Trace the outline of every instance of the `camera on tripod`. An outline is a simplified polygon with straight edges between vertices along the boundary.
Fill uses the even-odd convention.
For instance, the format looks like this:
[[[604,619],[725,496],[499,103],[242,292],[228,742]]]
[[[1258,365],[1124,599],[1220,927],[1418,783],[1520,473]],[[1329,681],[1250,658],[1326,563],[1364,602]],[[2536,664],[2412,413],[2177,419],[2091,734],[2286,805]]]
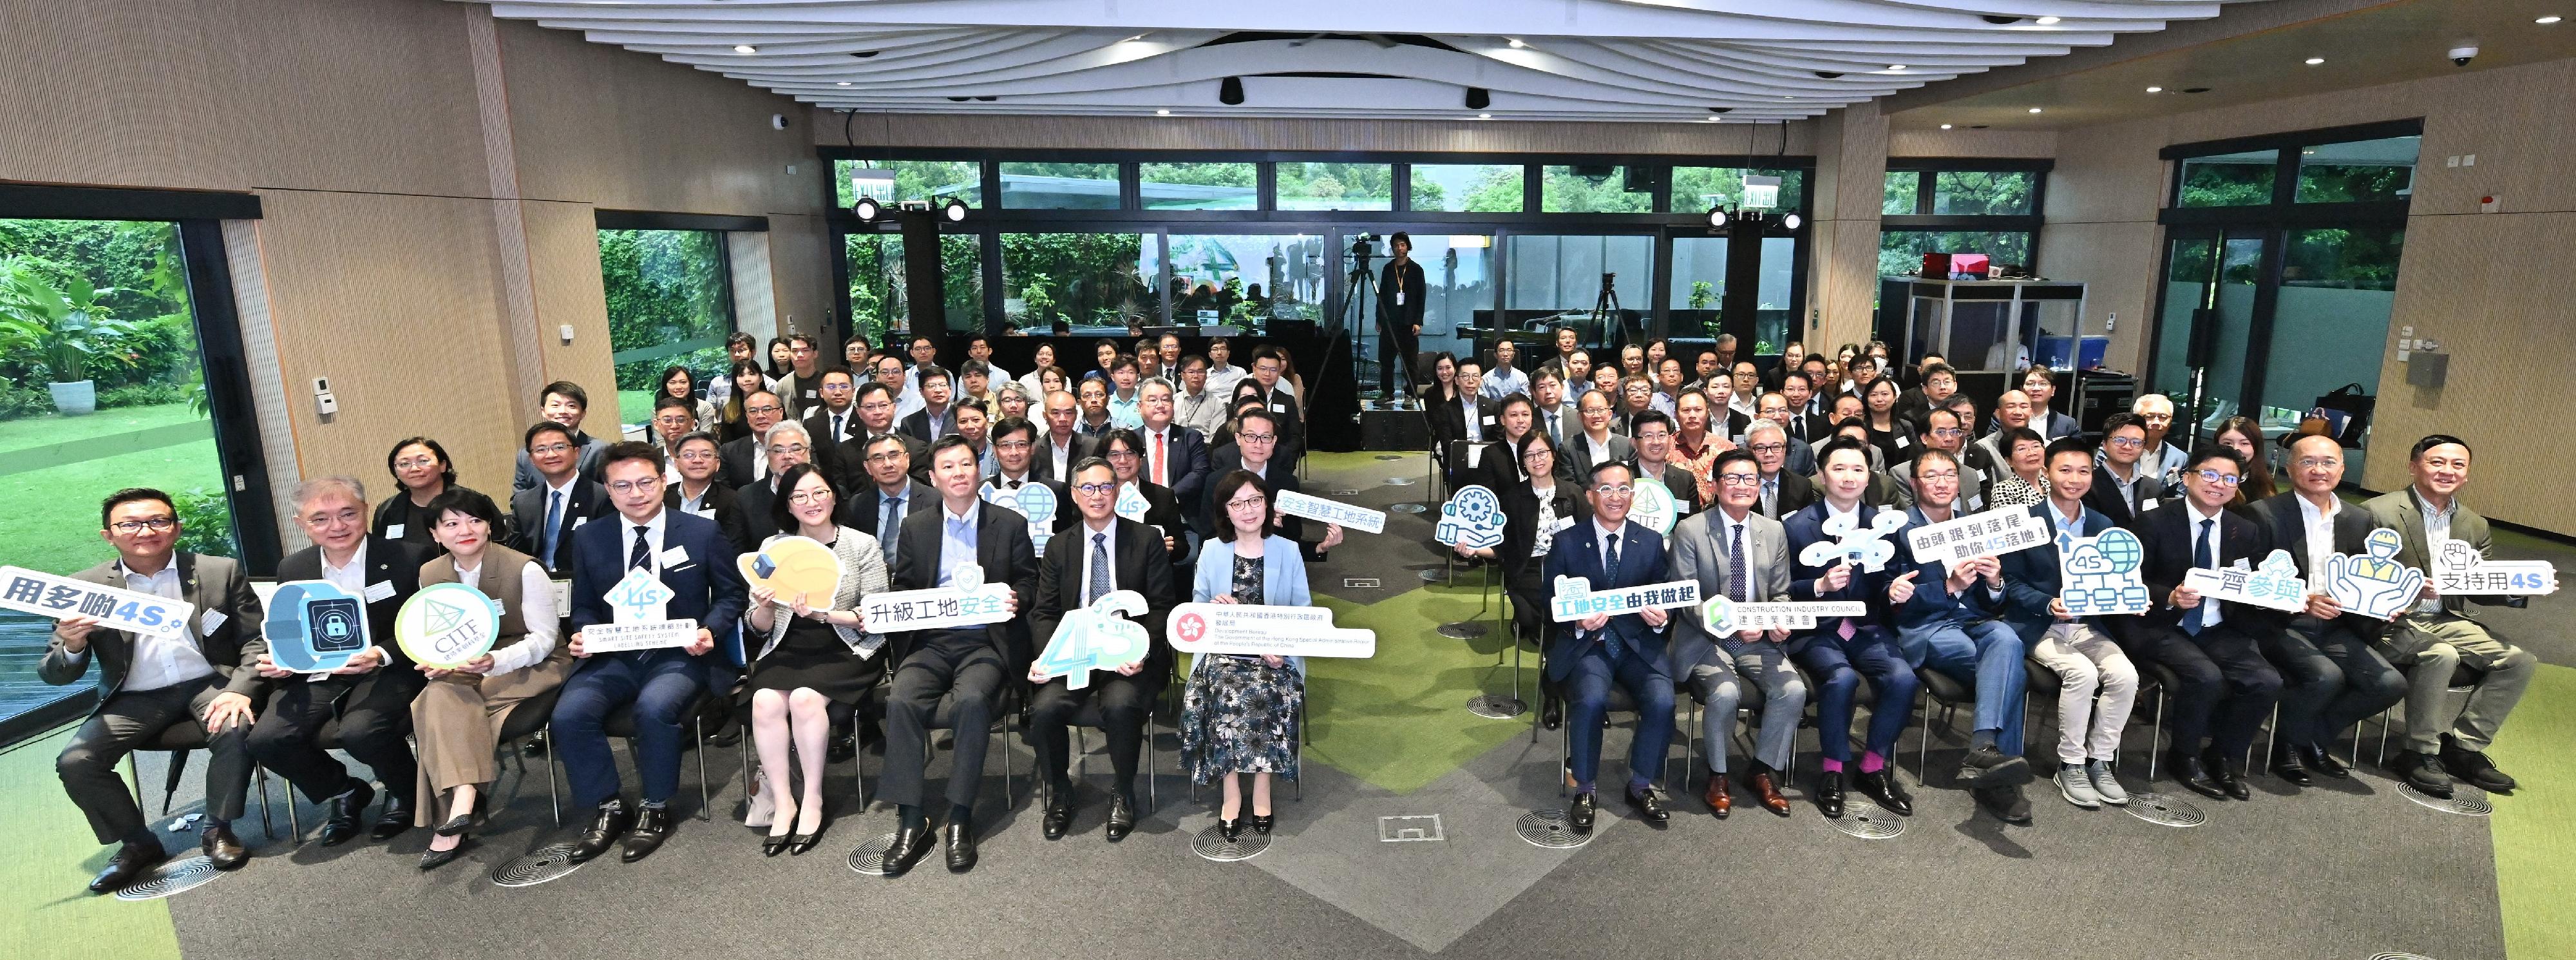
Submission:
[[[1364,263],[1375,256],[1374,246],[1373,242],[1379,238],[1375,233],[1363,232],[1353,235],[1348,255],[1359,262]]]

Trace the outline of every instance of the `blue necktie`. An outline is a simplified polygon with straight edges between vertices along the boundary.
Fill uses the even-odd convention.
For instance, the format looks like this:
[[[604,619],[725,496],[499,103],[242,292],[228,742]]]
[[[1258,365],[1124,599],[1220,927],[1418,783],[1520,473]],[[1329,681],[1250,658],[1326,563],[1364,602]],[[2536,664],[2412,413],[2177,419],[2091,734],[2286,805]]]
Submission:
[[[1604,571],[1607,582],[1603,587],[1614,586],[1618,578],[1619,558],[1619,535],[1614,533],[1607,536],[1605,548]],[[1605,624],[1601,636],[1608,657],[1614,661],[1620,657],[1622,649],[1617,633]]]
[[[543,540],[540,560],[543,567],[549,571],[556,570],[555,558],[561,519],[562,491],[552,491],[544,521]]]
[[[903,502],[903,497],[890,497],[885,499],[879,530],[880,546],[890,570],[893,563],[896,551],[896,542],[899,531],[898,523]]]
[[[1730,599],[1739,602],[1749,602],[1750,597],[1746,594],[1747,576],[1743,523],[1730,523],[1732,530],[1732,541],[1730,550],[1727,594]]]
[[[629,569],[653,570],[648,526],[638,525],[634,528],[636,536],[635,544],[630,556]]]
[[[2210,542],[2210,531],[2216,521],[2212,519],[2200,520],[2200,528],[2194,544],[2194,567],[2204,569],[2213,569],[2213,560]],[[2200,604],[2186,611],[2180,627],[2188,634],[2196,636],[2204,629],[2205,613],[2209,605],[2218,601],[2210,598],[2203,598]]]
[[[1086,607],[1112,590],[1110,561],[1105,547],[1106,533],[1100,532],[1093,535],[1094,544],[1090,562],[1090,571],[1085,603]]]

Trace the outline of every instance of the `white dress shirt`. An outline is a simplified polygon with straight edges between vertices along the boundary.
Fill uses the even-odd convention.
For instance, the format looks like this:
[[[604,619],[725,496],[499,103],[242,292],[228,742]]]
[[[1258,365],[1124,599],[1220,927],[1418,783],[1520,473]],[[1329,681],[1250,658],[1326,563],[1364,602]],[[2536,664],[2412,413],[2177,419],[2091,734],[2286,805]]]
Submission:
[[[2305,496],[2297,497],[2306,537],[2307,567],[2311,577],[2322,578],[2328,568],[2329,558],[2335,551],[2333,528],[2335,518],[2343,508],[2339,497],[2328,495],[2329,507],[2321,510]]]
[[[658,509],[652,519],[644,524],[644,536],[653,560],[653,568],[657,575],[662,571],[665,565],[662,559],[668,512]],[[621,514],[612,513],[607,519],[619,524],[621,550],[616,560],[620,570],[628,569],[634,553],[638,525]]]
[[[2193,538],[2193,553],[2199,552],[2199,539],[2203,537],[2202,524],[2204,520],[2219,521],[2208,525],[2206,536],[2209,555],[2214,565],[2224,561],[2220,551],[2223,528],[2223,512],[2203,514],[2199,504],[2186,496],[2185,501],[2188,511],[2189,532]],[[2202,601],[2203,612],[2201,622],[2203,630],[2218,626],[2223,618],[2222,608],[2218,601],[2204,597]]]
[[[118,689],[128,691],[155,690],[213,675],[217,672],[201,651],[200,634],[205,611],[199,611],[180,634],[167,636],[136,633],[129,634],[133,646],[126,678]],[[176,553],[157,573],[145,576],[129,570],[120,558],[113,569],[121,575],[127,589],[173,600],[183,600]],[[259,630],[258,624],[244,624],[241,629]]]
[[[521,603],[519,613],[526,631],[523,639],[508,646],[488,651],[494,663],[485,676],[497,676],[536,665],[549,656],[557,641],[561,612],[555,609],[553,585],[540,565],[533,562],[522,564],[520,572]],[[455,566],[459,584],[479,589],[481,565],[469,569],[460,563]]]

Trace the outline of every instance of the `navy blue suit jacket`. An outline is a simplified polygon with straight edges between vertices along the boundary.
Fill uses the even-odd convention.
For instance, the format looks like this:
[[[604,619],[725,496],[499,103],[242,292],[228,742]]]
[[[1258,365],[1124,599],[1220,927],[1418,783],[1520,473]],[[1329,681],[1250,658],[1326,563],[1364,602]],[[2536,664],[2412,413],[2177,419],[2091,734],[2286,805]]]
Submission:
[[[1939,561],[1919,562],[1913,557],[1908,536],[1911,530],[1930,523],[1919,507],[1907,509],[1908,525],[1890,538],[1896,543],[1898,554],[1890,569],[1898,575],[1912,570],[1918,574],[1913,582],[1915,590],[1908,602],[1895,608],[1896,622],[1901,631],[1927,630],[1945,626],[1963,626],[1970,623],[1997,618],[2002,612],[2004,598],[1991,596],[1983,581],[1972,583],[1960,594],[1950,594],[1947,585],[1948,568]]]
[[[1648,585],[1668,581],[1668,562],[1662,536],[1632,521],[1625,521],[1620,531],[1619,570],[1604,571],[1597,523],[1585,522],[1560,533],[1543,563],[1542,595],[1553,596],[1558,576],[1575,576],[1587,579],[1594,590]],[[1646,658],[1656,672],[1662,673],[1667,629],[1648,626],[1640,613],[1610,616],[1603,631],[1615,634],[1632,655]],[[1598,641],[1581,633],[1576,622],[1552,623],[1556,638],[1548,652],[1547,677],[1562,681],[1587,646]]]
[[[1209,450],[1204,438],[1195,430],[1175,422],[1168,427],[1170,464],[1167,469],[1168,486],[1177,502],[1185,512],[1185,518],[1195,527],[1204,522],[1204,517],[1186,515],[1200,510],[1208,494],[1206,489],[1213,480]],[[1152,437],[1139,429],[1149,454],[1152,446]]]
[[[1799,556],[1809,544],[1833,539],[1820,530],[1829,512],[1827,502],[1821,499],[1780,520],[1786,530],[1792,579],[1789,588],[1789,601],[1863,601],[1869,604],[1870,615],[1864,618],[1819,617],[1817,627],[1790,642],[1801,645],[1811,637],[1836,634],[1843,619],[1857,619],[1856,629],[1893,628],[1895,618],[1886,594],[1889,585],[1902,571],[1907,555],[1900,542],[1897,554],[1876,574],[1856,566],[1843,589],[1819,594],[1816,582],[1831,568],[1805,564]],[[1879,512],[1888,508],[1861,503],[1857,509],[1857,520],[1865,529]]]
[[[738,569],[737,552],[714,520],[665,508],[663,550],[683,549],[686,561],[654,559],[654,567],[662,584],[674,593],[665,610],[670,619],[693,618],[719,642],[698,660],[718,664],[730,663],[736,643],[736,630],[747,603],[747,586]],[[573,632],[614,619],[604,595],[625,575],[627,556],[625,530],[631,525],[620,513],[607,516],[572,533],[573,554],[570,623]]]
[[[2006,584],[2005,619],[2027,644],[2033,643],[2058,621],[2048,608],[2061,591],[2060,560],[2055,538],[2060,529],[2056,512],[2048,504],[2034,504],[2024,508],[2036,512],[2047,526],[2049,540],[2041,545],[2001,556],[2001,565]],[[2096,536],[2116,525],[2108,516],[2086,505],[2076,536]],[[2089,617],[2078,619],[2100,630],[2100,618]]]

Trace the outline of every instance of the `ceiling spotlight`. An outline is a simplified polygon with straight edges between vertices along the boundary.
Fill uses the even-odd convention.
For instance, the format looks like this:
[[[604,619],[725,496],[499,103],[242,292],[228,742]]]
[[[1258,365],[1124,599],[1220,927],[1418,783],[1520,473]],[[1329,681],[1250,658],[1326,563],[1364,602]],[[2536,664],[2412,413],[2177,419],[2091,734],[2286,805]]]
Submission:
[[[1983,20],[1989,23],[1999,25],[2008,25],[2018,22],[2023,18],[2016,16],[1990,14],[1981,16]]]
[[[1725,209],[1713,205],[1708,211],[1707,216],[1710,228],[1722,229],[1726,227],[1729,215]]]
[[[2184,88],[2181,92],[2185,94],[2199,94],[2209,92],[2213,88],[2205,87],[2192,87],[2188,88]]]
[[[739,54],[754,54],[758,52],[756,47],[748,44],[742,44],[733,46],[733,51]]]
[[[1171,115],[1171,111],[1168,109],[1158,109],[1155,111],[1157,116],[1163,116],[1167,117]]]
[[[2541,25],[2546,25],[2555,24],[2561,22],[2562,18],[2556,15],[2550,15],[2537,18],[2534,22]]]
[[[1246,101],[1242,82],[1239,77],[1229,76],[1222,79],[1220,84],[1219,101],[1227,106],[1240,105]]]
[[[2061,18],[2057,16],[2040,16],[2035,21],[2036,23],[2043,26],[2054,25],[2060,22]]]
[[[1836,79],[1843,76],[1841,72],[1821,71],[1815,71],[1814,74],[1818,77],[1824,79]]]
[[[1792,231],[1799,229],[1803,222],[1803,218],[1795,213],[1788,213],[1783,216],[1780,222],[1785,229]]]
[[[855,51],[850,53],[850,56],[860,59],[865,59],[872,58],[878,55],[881,51],[870,50],[868,51]]]
[[[2164,88],[2160,86],[2148,86],[2145,92],[2152,94],[2164,92]]]
[[[1487,89],[1479,87],[1468,87],[1465,91],[1464,104],[1467,109],[1474,110],[1482,110],[1490,106],[1490,94]]]
[[[878,202],[875,198],[863,195],[856,200],[852,207],[853,214],[864,223],[872,223],[882,214],[882,210]]]
[[[1148,34],[1139,34],[1127,38],[1125,42],[1136,42],[1142,40]]]
[[[1940,125],[1940,129],[1945,130],[1954,129],[1952,124],[1945,123]]]
[[[1506,41],[1511,49],[1520,49],[1527,46],[1523,40],[1516,38],[1511,38]],[[2549,18],[2550,19],[2542,22],[2551,22],[2556,18]]]
[[[1482,120],[1487,119],[1491,119],[1492,115],[1491,113],[1478,113],[1476,119]]]
[[[966,218],[968,211],[968,205],[960,198],[952,196],[944,203],[943,212],[946,219],[952,223],[961,222]]]
[[[1908,69],[1907,65],[1901,64],[1891,64],[1886,68],[1890,71],[1902,71]]]
[[[2043,109],[2039,107],[2033,107],[2028,109],[2028,112],[2032,114],[2039,114],[2043,112]]]
[[[1719,117],[1710,117],[1702,118],[1703,122],[1716,123],[1721,122]]]
[[[2321,57],[2311,57],[2304,60],[2305,65],[2314,66],[2325,63],[2325,59]]]
[[[844,87],[849,87],[853,85],[851,81],[841,81],[836,83],[837,86]]]

